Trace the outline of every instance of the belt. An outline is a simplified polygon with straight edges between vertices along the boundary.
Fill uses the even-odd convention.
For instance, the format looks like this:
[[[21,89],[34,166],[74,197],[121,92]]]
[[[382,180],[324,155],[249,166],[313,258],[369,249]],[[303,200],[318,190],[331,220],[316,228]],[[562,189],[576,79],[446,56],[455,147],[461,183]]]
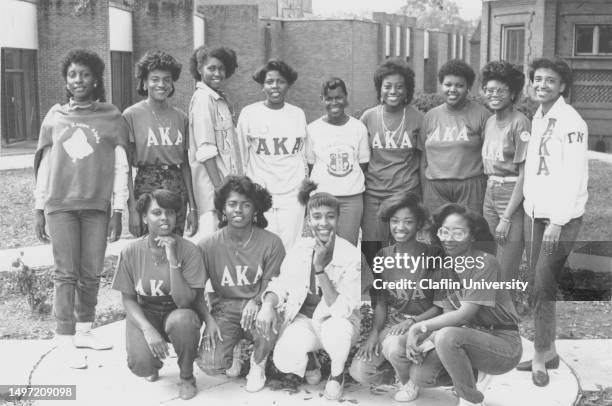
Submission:
[[[518,176],[508,176],[504,177],[491,175],[487,177],[490,180],[502,183],[509,182],[515,182],[518,180]]]
[[[160,165],[152,164],[145,164],[136,166],[140,169],[154,169],[169,170],[173,170],[180,169],[181,165],[177,164],[169,165],[164,164]]]

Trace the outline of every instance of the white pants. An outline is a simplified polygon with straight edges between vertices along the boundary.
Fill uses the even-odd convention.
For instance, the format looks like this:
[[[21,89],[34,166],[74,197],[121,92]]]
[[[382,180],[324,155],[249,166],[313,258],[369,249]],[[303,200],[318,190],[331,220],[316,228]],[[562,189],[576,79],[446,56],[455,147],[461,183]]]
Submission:
[[[192,237],[185,237],[190,241],[196,245],[197,245],[201,242],[207,237],[217,231],[219,221],[217,216],[216,211],[207,211],[207,212],[200,214],[198,222],[198,230],[196,234]]]
[[[288,251],[302,234],[304,224],[305,208],[297,199],[297,189],[296,191],[284,194],[272,194],[273,204],[272,208],[265,213],[265,217],[268,222],[267,230],[274,233],[280,237],[283,243],[285,250]]]
[[[284,329],[275,346],[273,356],[274,365],[282,372],[295,374],[304,377],[308,360],[307,353],[321,349],[327,352],[331,361],[331,375],[336,376],[342,373],[351,348],[357,341],[359,336],[359,328],[352,323],[348,319],[332,317],[322,322],[312,320],[299,313],[294,321]]]

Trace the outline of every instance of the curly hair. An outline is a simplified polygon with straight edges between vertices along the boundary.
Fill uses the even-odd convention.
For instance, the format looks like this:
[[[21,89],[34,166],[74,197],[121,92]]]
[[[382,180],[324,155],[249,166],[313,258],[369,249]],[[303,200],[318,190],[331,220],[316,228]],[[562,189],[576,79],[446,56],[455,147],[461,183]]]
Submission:
[[[257,70],[252,76],[253,80],[263,86],[267,73],[273,71],[277,71],[287,82],[291,87],[298,77],[298,73],[290,65],[283,61],[278,59],[271,59],[264,65]]]
[[[338,88],[342,90],[347,97],[348,95],[347,88],[345,82],[341,79],[337,77],[331,77],[324,81],[322,85],[321,92],[321,97],[326,97],[330,90],[334,90]]]
[[[484,89],[489,81],[498,81],[507,85],[512,96],[512,103],[516,102],[522,91],[525,83],[525,77],[522,71],[515,65],[503,60],[493,61],[486,64],[482,70],[482,78],[481,82]]]
[[[475,72],[467,63],[462,60],[458,59],[451,59],[441,66],[438,72],[438,79],[440,84],[442,84],[446,76],[450,75],[465,78],[468,88],[471,88],[474,82],[475,78]]]
[[[475,240],[474,247],[494,255],[496,254],[496,243],[487,223],[483,216],[461,205],[453,203],[449,203],[441,207],[433,216],[433,221],[432,228],[434,241],[441,245],[439,238],[437,236],[437,232],[442,226],[447,217],[453,214],[459,215],[466,221],[471,234]]]
[[[223,211],[227,200],[231,192],[236,192],[246,197],[252,201],[255,207],[256,220],[253,224],[261,229],[267,227],[268,223],[263,213],[269,210],[272,206],[272,197],[269,191],[262,186],[254,182],[248,176],[238,176],[232,175],[226,177],[222,186],[215,191],[214,204],[219,221],[218,227],[221,228],[227,225],[227,219],[223,219]]]
[[[323,207],[328,207],[334,209],[339,215],[340,208],[340,204],[337,198],[329,193],[323,192],[318,192],[314,193],[318,186],[316,183],[309,179],[304,179],[301,184],[298,193],[298,201],[307,208],[307,214],[313,209]]]
[[[201,81],[202,77],[200,73],[201,68],[209,58],[217,58],[222,62],[225,68],[225,77],[230,78],[234,73],[238,66],[236,53],[233,49],[226,47],[217,47],[209,49],[205,46],[200,46],[194,50],[189,60],[189,65],[190,73],[196,81]]]
[[[166,189],[157,189],[149,193],[143,193],[138,199],[136,205],[136,210],[142,217],[147,213],[153,200],[156,201],[159,206],[167,210],[173,210],[176,212],[180,211],[183,205],[182,197],[178,194]]]
[[[428,213],[425,207],[421,203],[419,196],[414,193],[408,192],[400,192],[383,201],[378,211],[378,215],[381,220],[388,223],[398,210],[405,208],[409,209],[412,214],[415,218],[419,229],[423,228],[427,224],[428,218]]]
[[[88,67],[91,71],[94,77],[96,85],[93,90],[93,99],[102,102],[106,102],[103,75],[105,66],[104,62],[97,53],[86,49],[72,49],[63,57],[61,64],[61,72],[64,79],[66,82],[68,70],[71,64],[78,64]],[[72,93],[66,89],[66,99],[69,100],[73,97]]]
[[[176,59],[169,54],[159,50],[146,52],[135,65],[136,74],[135,76],[138,81],[137,92],[140,96],[148,96],[148,92],[145,86],[145,82],[147,79],[149,73],[154,70],[159,70],[166,71],[170,73],[174,82],[178,80],[181,72],[182,66]],[[173,84],[169,97],[173,95],[175,90]]]
[[[560,94],[564,97],[568,97],[570,88],[573,83],[573,76],[572,71],[568,64],[563,59],[554,59],[554,60],[543,58],[539,58],[532,61],[529,66],[528,75],[531,82],[533,83],[535,71],[542,68],[546,69],[550,69],[557,73],[560,77],[563,84],[565,84],[565,90]]]
[[[406,90],[406,94],[405,105],[409,104],[412,100],[414,94],[415,80],[415,76],[412,70],[401,58],[393,57],[394,58],[389,58],[380,65],[376,70],[373,78],[375,87],[377,94],[377,98],[380,99],[381,95],[381,88],[383,80],[388,76],[397,74],[403,77],[404,79]]]

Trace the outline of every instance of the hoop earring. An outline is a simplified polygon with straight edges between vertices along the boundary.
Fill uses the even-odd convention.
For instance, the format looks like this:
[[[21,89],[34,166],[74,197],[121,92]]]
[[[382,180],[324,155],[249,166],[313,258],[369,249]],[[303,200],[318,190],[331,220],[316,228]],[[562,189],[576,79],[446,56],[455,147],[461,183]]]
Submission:
[[[225,223],[227,222],[227,218],[225,213],[223,213],[222,218],[222,220],[221,221]]]
[[[97,83],[94,83],[93,86],[95,88],[97,88]]]
[[[253,217],[252,222],[254,224],[256,224],[258,221],[257,213],[255,213]]]

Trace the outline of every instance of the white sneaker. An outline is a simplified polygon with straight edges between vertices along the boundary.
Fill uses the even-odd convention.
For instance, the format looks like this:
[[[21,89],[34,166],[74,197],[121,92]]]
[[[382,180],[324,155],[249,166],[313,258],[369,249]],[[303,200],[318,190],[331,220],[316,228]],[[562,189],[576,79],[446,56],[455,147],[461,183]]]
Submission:
[[[262,361],[262,364],[257,364],[251,356],[250,365],[250,369],[248,374],[246,378],[246,385],[245,389],[249,392],[255,392],[259,391],[264,388],[266,381],[265,368],[266,360]]]
[[[316,385],[320,383],[322,377],[320,368],[316,368],[316,369],[309,370],[305,372],[305,379],[308,385]]]
[[[344,375],[341,383],[335,380],[331,379],[328,380],[325,386],[324,393],[324,397],[329,400],[339,400],[343,393],[344,379]]]
[[[62,340],[58,340],[58,346],[57,348],[58,354],[63,363],[70,368],[77,369],[86,369],[88,365],[87,364],[87,358],[85,354],[81,351],[74,347],[71,341]]]
[[[400,385],[399,389],[394,396],[394,400],[400,402],[409,402],[414,400],[418,397],[419,387],[414,384],[410,379],[406,384]]]
[[[107,350],[113,348],[112,344],[104,341],[95,335],[90,331],[77,331],[73,339],[74,346],[78,348],[90,348],[96,350]]]
[[[458,406],[485,406],[485,404],[483,402],[479,403],[473,403],[466,400],[462,398],[459,398],[459,401]]]
[[[481,371],[478,371],[478,376],[476,384],[476,388],[484,395],[484,393],[487,389],[493,376],[485,373]]]

